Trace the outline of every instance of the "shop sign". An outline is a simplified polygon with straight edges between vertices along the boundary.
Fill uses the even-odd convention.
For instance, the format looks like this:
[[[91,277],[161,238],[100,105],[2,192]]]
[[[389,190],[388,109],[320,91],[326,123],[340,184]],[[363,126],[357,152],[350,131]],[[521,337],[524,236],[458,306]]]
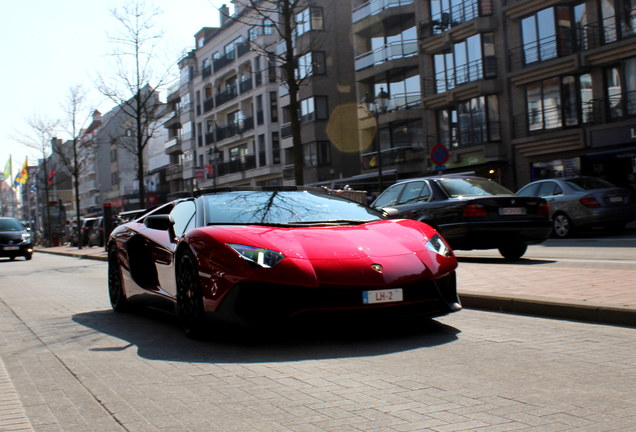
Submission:
[[[636,142],[636,126],[625,126],[593,131],[591,133],[591,147],[601,147]]]

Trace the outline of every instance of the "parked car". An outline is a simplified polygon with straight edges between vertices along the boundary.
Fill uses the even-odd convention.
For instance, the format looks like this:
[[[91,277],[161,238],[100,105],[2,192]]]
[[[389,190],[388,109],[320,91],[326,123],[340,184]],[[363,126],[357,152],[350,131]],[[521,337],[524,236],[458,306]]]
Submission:
[[[104,247],[104,221],[102,216],[96,218],[96,219],[92,224],[88,232],[88,236],[87,245],[90,247],[95,246]]]
[[[446,175],[411,179],[398,182],[385,190],[372,204],[373,209],[383,210],[393,218],[414,219],[428,224],[437,229],[454,249],[498,249],[504,258],[512,260],[517,259],[524,255],[529,244],[541,243],[549,237],[551,229],[548,206],[545,199],[532,197],[518,197],[513,192],[493,181],[475,176]]]
[[[123,311],[133,302],[151,302],[154,308],[161,303],[176,314],[187,335],[201,335],[205,315],[210,315],[242,323],[266,323],[329,312],[349,315],[358,314],[439,316],[457,311],[461,308],[456,288],[456,258],[442,237],[427,225],[416,221],[395,221],[364,205],[331,194],[320,188],[248,188],[221,190],[170,202],[135,220],[116,227],[108,242],[108,277],[110,301],[114,311]]]
[[[0,256],[13,260],[18,256],[22,256],[27,260],[31,260],[33,252],[33,240],[31,232],[22,222],[15,218],[9,217],[0,217]]]
[[[82,242],[83,246],[87,246],[89,242],[89,236],[92,228],[98,219],[97,217],[89,217],[87,218],[83,218],[82,221],[81,231],[82,233]]]
[[[612,232],[619,232],[623,230],[626,224],[636,219],[636,203],[634,197],[628,189],[620,188],[600,178],[584,176],[573,176],[559,178],[540,180],[529,183],[520,189],[516,194],[526,197],[541,197],[546,199],[550,206],[553,225],[553,232],[556,237],[567,237],[576,229],[601,226]]]

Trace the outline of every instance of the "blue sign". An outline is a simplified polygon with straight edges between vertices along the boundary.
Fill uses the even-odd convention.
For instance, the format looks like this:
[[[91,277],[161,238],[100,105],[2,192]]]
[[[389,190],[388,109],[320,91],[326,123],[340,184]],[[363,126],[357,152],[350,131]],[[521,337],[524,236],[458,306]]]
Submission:
[[[435,166],[436,171],[439,171],[440,172],[445,170],[446,168],[446,166],[442,164],[439,164]]]

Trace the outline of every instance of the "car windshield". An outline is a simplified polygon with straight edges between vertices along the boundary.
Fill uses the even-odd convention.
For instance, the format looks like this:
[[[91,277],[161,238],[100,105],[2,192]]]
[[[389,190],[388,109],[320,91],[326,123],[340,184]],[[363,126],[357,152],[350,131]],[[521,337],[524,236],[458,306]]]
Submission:
[[[495,182],[486,179],[472,178],[441,178],[437,182],[451,198],[455,198],[467,196],[481,196],[504,195],[513,195],[513,192]]]
[[[21,231],[26,230],[26,227],[19,221],[15,219],[0,219],[0,231]]]
[[[206,221],[208,225],[216,224],[310,225],[343,224],[359,223],[383,219],[379,212],[347,199],[327,194],[320,191],[297,191],[234,191],[214,193],[203,196],[206,210]]]
[[[591,177],[582,177],[566,180],[567,184],[575,190],[580,191],[589,190],[610,188],[614,188],[614,185],[606,181],[599,178]]]

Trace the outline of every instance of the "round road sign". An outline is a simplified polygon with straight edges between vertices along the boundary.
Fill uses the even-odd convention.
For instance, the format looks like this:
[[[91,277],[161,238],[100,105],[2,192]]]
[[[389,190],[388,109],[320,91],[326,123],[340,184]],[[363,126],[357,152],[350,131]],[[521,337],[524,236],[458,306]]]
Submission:
[[[432,147],[430,154],[431,160],[437,165],[444,165],[448,161],[449,157],[449,151],[447,147],[441,144],[437,144]]]

